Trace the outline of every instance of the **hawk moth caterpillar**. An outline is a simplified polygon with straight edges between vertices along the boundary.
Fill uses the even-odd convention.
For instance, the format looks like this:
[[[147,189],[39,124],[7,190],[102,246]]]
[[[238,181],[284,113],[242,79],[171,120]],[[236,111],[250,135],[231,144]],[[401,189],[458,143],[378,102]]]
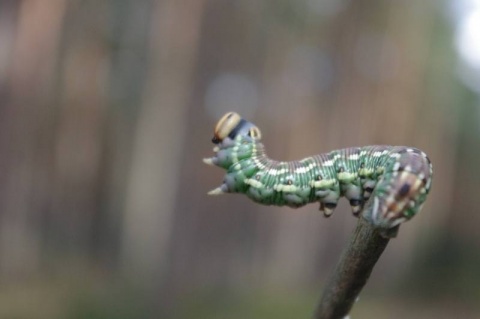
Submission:
[[[220,119],[215,127],[213,140],[215,157],[203,159],[206,164],[219,166],[227,171],[222,185],[207,194],[214,195],[229,193],[243,193],[256,202],[266,205],[289,206],[294,208],[303,206],[309,203],[319,202],[321,210],[327,218],[332,214],[340,197],[344,196],[348,199],[354,215],[358,216],[363,210],[363,216],[376,227],[382,229],[390,229],[413,217],[421,208],[430,190],[432,179],[432,165],[426,154],[420,150],[411,147],[382,145],[347,148],[309,157],[296,161],[276,161],[269,158],[262,143],[260,130],[252,123],[242,118],[236,112],[229,112]]]

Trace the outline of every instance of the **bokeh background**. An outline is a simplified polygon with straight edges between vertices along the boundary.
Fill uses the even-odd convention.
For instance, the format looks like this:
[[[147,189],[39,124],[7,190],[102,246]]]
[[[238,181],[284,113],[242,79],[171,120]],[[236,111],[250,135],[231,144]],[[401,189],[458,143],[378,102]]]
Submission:
[[[212,156],[212,129],[220,116],[233,109],[261,127],[269,156],[286,161],[345,147],[375,144],[410,145],[426,150],[434,165],[433,189],[421,214],[402,227],[398,238],[389,244],[352,314],[354,318],[480,318],[480,0],[383,1],[368,0],[0,0],[0,318],[70,319],[149,318],[181,319],[188,318],[308,318],[356,223],[344,200],[332,218],[325,220],[315,204],[299,209],[258,206],[242,196],[207,197],[206,192],[220,184],[224,171],[204,165],[201,158]]]

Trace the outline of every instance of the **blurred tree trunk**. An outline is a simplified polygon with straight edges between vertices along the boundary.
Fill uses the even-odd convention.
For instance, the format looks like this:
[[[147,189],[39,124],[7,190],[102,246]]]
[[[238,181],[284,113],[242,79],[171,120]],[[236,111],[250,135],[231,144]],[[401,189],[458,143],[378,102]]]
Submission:
[[[148,75],[148,84],[145,90],[143,103],[140,109],[136,132],[134,138],[132,168],[129,176],[122,244],[123,252],[123,264],[126,271],[138,275],[140,280],[145,280],[145,284],[152,284],[151,280],[157,273],[165,270],[166,262],[165,258],[171,233],[175,200],[180,181],[178,176],[180,172],[180,158],[185,142],[186,118],[187,105],[191,90],[192,72],[194,68],[198,44],[200,25],[203,12],[204,1],[192,0],[164,0],[157,3],[154,10],[150,34],[150,71]]]
[[[108,19],[109,61],[108,91],[109,105],[107,109],[108,117],[103,128],[104,138],[101,142],[104,150],[101,163],[101,170],[104,182],[100,206],[100,211],[93,224],[92,248],[94,255],[105,262],[116,266],[122,250],[121,246],[123,223],[121,216],[125,213],[126,196],[128,189],[127,182],[130,176],[130,169],[132,158],[133,138],[138,120],[139,105],[143,102],[143,97],[149,66],[149,43],[151,34],[152,10],[155,1],[149,0],[110,0],[108,8],[110,19]]]
[[[46,1],[9,1],[0,3],[0,34],[3,50],[12,49],[7,55],[9,60],[0,61],[2,70],[8,77],[4,92],[6,101],[2,110],[1,122],[0,161],[2,185],[0,232],[0,269],[8,276],[37,270],[42,242],[39,225],[44,221],[45,215],[49,208],[53,190],[52,179],[52,156],[53,146],[51,138],[53,131],[54,110],[51,106],[55,96],[55,86],[56,64],[66,3],[62,0],[48,0]]]

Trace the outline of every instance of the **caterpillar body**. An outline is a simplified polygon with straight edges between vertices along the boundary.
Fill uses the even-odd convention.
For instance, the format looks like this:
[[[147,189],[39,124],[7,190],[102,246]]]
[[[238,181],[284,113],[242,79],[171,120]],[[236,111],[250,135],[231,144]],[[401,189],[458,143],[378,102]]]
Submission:
[[[216,125],[213,138],[215,157],[203,159],[206,164],[218,166],[228,171],[221,186],[209,192],[210,196],[228,193],[243,193],[256,202],[267,205],[298,207],[315,202],[320,202],[320,209],[326,217],[330,216],[336,207],[340,197],[345,196],[349,201],[353,213],[356,217],[363,211],[362,215],[376,227],[382,229],[390,229],[413,217],[421,208],[431,188],[432,176],[432,164],[425,153],[415,148],[399,146],[387,146],[383,145],[347,148],[309,157],[296,161],[276,161],[269,158],[266,154],[262,143],[260,130],[252,123],[243,119],[237,113],[231,112],[224,115]]]

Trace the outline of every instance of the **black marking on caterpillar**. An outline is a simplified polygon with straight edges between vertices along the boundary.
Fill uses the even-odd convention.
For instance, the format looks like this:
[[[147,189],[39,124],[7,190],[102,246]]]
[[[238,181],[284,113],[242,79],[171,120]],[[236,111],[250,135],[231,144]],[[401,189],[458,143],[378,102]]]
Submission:
[[[432,176],[432,165],[426,154],[420,150],[411,147],[383,145],[347,148],[290,162],[272,160],[266,154],[262,143],[260,130],[252,123],[243,119],[237,113],[231,112],[224,115],[216,125],[213,138],[215,157],[204,159],[205,163],[221,167],[227,171],[223,184],[208,193],[214,195],[229,193],[243,193],[256,202],[267,205],[298,207],[314,202],[320,202],[320,209],[327,218],[332,214],[340,197],[344,196],[348,199],[354,216],[360,213],[376,227],[382,229],[391,229],[416,215],[421,208],[431,188]]]

